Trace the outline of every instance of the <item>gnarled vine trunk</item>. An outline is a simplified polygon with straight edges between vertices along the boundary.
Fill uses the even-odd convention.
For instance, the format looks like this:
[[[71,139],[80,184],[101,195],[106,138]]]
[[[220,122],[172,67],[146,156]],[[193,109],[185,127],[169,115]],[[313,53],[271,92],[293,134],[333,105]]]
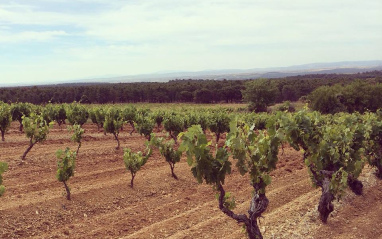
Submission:
[[[221,211],[238,222],[239,223],[244,223],[245,225],[247,234],[249,239],[264,239],[261,233],[258,225],[257,220],[266,209],[269,203],[269,201],[265,195],[266,194],[257,194],[252,198],[249,210],[248,209],[249,216],[242,214],[236,214],[228,208],[224,206],[224,201],[225,191],[222,185],[218,185],[218,190],[220,191],[219,200],[219,207]]]
[[[178,178],[176,174],[175,175],[174,170],[175,164],[174,164],[170,162],[168,162],[170,166],[171,170],[172,176],[174,179],[178,180]]]
[[[322,182],[322,187],[321,185],[322,191],[322,195],[321,195],[319,203],[318,210],[320,214],[320,218],[323,223],[326,223],[329,215],[334,209],[334,205],[332,203],[333,199],[334,201],[334,196],[330,191],[330,180],[328,176],[325,176]]]

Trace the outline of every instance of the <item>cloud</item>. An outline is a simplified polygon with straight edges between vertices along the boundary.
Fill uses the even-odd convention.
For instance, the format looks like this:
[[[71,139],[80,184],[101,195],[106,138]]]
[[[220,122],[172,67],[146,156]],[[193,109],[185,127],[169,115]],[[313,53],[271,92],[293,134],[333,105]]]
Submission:
[[[0,43],[17,44],[23,42],[27,42],[36,41],[41,42],[54,40],[52,39],[63,36],[67,36],[70,34],[68,34],[64,31],[46,31],[40,32],[30,31],[26,31],[18,33],[11,33],[4,31],[0,31]]]
[[[75,1],[59,0],[3,0],[0,4],[0,50],[8,52],[8,57],[0,56],[0,67],[6,65],[0,72],[12,78],[20,78],[22,74],[10,69],[19,69],[19,61],[35,78],[48,79],[50,74],[56,74],[59,79],[111,74],[134,74],[168,70],[192,70],[281,66],[326,61],[359,60],[370,60],[380,58],[382,35],[382,20],[380,16],[381,0],[367,0],[363,1],[345,0],[334,1],[328,0],[317,1],[305,0],[286,1],[282,0],[236,0],[184,0],[180,1],[170,0],[79,0]],[[42,66],[51,69],[40,73]],[[27,43],[37,43],[31,48]]]

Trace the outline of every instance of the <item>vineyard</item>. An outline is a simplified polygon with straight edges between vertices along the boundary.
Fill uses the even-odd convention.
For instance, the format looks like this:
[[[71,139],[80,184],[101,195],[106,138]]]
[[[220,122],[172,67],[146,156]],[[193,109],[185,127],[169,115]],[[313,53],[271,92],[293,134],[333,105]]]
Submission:
[[[382,160],[382,112],[325,115],[305,109],[294,113],[284,112],[257,114],[231,108],[184,108],[174,109],[139,107],[132,105],[116,105],[50,104],[40,106],[24,103],[10,104],[0,103],[0,129],[2,133],[0,152],[0,219],[2,223],[1,238],[23,238],[27,237],[46,238],[213,238],[378,238],[382,233]]]

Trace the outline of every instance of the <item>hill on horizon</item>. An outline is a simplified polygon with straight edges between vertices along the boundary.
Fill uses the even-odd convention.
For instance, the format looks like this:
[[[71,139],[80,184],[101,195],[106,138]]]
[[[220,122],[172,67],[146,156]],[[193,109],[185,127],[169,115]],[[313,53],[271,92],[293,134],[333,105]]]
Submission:
[[[282,67],[259,68],[245,69],[227,69],[215,70],[193,71],[170,71],[146,74],[119,76],[113,76],[95,77],[83,79],[75,79],[49,83],[45,82],[37,82],[33,85],[69,84],[83,84],[106,83],[118,83],[141,82],[165,82],[177,79],[202,79],[221,80],[225,79],[230,80],[239,80],[265,78],[279,78],[291,76],[314,74],[349,74],[360,73],[369,71],[382,70],[382,60],[376,60],[372,61],[350,61],[336,62],[314,63]],[[0,87],[24,86],[28,86],[31,84],[12,84],[0,83]]]

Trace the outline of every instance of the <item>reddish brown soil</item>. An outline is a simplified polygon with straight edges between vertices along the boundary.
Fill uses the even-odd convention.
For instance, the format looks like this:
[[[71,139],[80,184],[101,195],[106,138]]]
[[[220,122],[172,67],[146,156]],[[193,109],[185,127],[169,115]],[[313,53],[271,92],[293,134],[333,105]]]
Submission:
[[[137,174],[133,190],[129,186],[131,174],[125,170],[122,158],[123,150],[115,150],[116,142],[112,136],[97,132],[96,126],[85,124],[85,136],[79,153],[74,177],[68,181],[72,194],[72,201],[66,200],[64,186],[56,180],[56,150],[68,147],[75,151],[76,145],[69,140],[70,136],[65,128],[61,131],[57,125],[51,131],[46,142],[35,146],[28,155],[25,163],[21,163],[20,157],[28,146],[28,139],[18,131],[18,124],[12,123],[11,129],[6,135],[6,141],[0,143],[0,161],[9,162],[9,169],[4,175],[5,194],[0,199],[0,238],[25,238],[29,237],[42,238],[245,238],[241,226],[218,210],[214,193],[209,185],[198,185],[184,159],[174,169],[180,180],[173,179],[168,165],[156,150],[145,166]],[[272,173],[273,178],[267,192],[270,204],[259,224],[265,238],[382,238],[382,182],[375,179],[370,169],[366,169],[361,179],[365,184],[364,196],[355,196],[348,191],[341,202],[335,205],[336,209],[330,217],[327,225],[322,225],[318,218],[316,207],[321,191],[312,187],[307,173],[302,162],[301,154],[290,148],[285,148],[278,164],[278,169]],[[251,190],[247,177],[240,176],[236,169],[226,180],[226,191],[231,191],[237,200],[236,212],[245,213],[248,208]],[[135,150],[143,150],[145,139],[137,134],[129,135],[127,129],[120,134],[122,147],[129,147]]]

